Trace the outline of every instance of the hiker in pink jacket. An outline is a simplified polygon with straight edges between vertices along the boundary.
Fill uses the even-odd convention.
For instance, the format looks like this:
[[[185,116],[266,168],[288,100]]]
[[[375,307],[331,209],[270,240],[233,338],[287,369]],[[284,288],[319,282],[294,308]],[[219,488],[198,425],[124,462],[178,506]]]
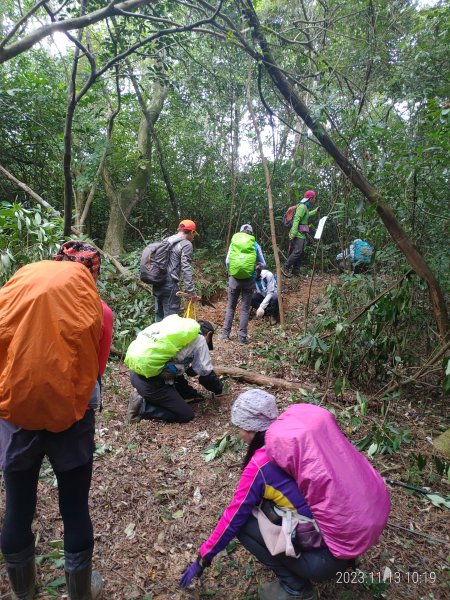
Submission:
[[[308,500],[309,490],[303,493],[295,479],[268,458],[266,445],[266,432],[272,424],[279,442],[279,426],[278,412],[275,397],[260,389],[251,389],[240,395],[232,406],[231,420],[239,429],[240,436],[248,446],[241,478],[232,500],[226,509],[212,534],[200,547],[198,558],[186,569],[180,582],[181,587],[187,587],[195,577],[200,577],[215,556],[235,537],[261,562],[272,569],[278,580],[261,587],[259,593],[259,600],[288,600],[293,598],[312,600],[316,597],[311,581],[322,581],[333,578],[339,573],[354,565],[354,559],[364,546],[359,542],[354,549],[347,546],[341,551],[339,544],[340,534],[336,535],[335,546],[337,556],[331,552]],[[380,534],[387,518],[389,502],[380,487],[382,497],[372,499],[383,507],[381,521],[367,537],[366,545],[374,543]],[[295,448],[284,447],[286,457],[295,456]],[[313,470],[308,476],[321,470],[316,460]],[[338,439],[342,450],[346,443]],[[355,508],[351,506],[347,510],[354,513]],[[328,417],[324,414],[323,419],[327,423]],[[300,404],[295,407],[310,406]]]

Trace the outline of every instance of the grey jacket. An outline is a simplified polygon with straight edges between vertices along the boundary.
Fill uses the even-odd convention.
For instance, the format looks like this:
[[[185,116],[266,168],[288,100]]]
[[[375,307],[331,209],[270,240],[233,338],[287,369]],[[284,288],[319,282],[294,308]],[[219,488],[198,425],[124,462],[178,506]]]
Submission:
[[[181,277],[183,279],[185,290],[191,294],[195,293],[195,289],[193,281],[192,259],[193,257],[193,244],[188,240],[183,238],[177,234],[174,234],[167,239],[171,242],[175,242],[176,238],[180,239],[179,243],[174,243],[170,253],[168,267],[168,277],[174,281],[179,282]]]

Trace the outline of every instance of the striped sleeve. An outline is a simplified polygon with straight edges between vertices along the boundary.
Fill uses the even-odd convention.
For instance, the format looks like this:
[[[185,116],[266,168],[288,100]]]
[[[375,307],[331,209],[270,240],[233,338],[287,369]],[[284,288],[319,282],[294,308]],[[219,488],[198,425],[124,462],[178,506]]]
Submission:
[[[208,561],[210,561],[227,546],[230,541],[238,534],[241,528],[247,521],[255,505],[259,504],[264,494],[265,484],[258,465],[254,460],[251,460],[244,470],[232,500],[224,512],[216,527],[211,535],[201,546],[199,552],[201,557]]]

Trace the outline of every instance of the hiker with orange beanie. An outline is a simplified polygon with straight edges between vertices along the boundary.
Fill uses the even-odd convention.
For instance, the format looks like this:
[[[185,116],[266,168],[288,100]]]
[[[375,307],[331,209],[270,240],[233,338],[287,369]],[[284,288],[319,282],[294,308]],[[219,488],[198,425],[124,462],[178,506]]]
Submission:
[[[183,279],[184,287],[189,296],[192,301],[196,301],[197,297],[193,280],[193,271],[192,267],[193,249],[192,241],[195,236],[198,235],[196,223],[190,219],[185,219],[179,223],[177,233],[162,241],[167,242],[168,250],[168,257],[165,276],[163,281],[153,284],[153,294],[155,298],[155,321],[158,322],[172,314],[179,314],[181,307],[181,299],[178,295],[180,279]],[[151,244],[146,248],[155,247],[161,243]]]

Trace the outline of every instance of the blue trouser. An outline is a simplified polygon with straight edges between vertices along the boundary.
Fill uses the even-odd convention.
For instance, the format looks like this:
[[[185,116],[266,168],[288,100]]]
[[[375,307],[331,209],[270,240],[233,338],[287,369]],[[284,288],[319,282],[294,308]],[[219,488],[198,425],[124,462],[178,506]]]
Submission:
[[[179,290],[178,283],[171,279],[159,285],[153,285],[153,294],[155,298],[155,321],[158,322],[162,320],[166,317],[172,314],[180,314],[181,300],[176,294]]]
[[[272,556],[267,548],[261,534],[256,517],[250,516],[240,531],[237,537],[247,550],[252,554],[262,563],[272,569],[283,587],[294,592],[300,592],[310,587],[310,580],[317,581],[324,581],[333,578],[337,572],[346,570],[349,561],[335,558],[327,548],[302,552],[299,558],[289,557],[284,554]]]

